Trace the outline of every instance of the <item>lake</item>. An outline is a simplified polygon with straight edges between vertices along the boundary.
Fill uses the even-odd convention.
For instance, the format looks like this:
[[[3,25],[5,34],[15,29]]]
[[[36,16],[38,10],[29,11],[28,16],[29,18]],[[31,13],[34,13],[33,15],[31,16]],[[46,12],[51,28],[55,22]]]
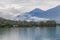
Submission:
[[[34,27],[22,28],[0,28],[0,40],[60,40],[60,27],[58,26],[56,27]]]

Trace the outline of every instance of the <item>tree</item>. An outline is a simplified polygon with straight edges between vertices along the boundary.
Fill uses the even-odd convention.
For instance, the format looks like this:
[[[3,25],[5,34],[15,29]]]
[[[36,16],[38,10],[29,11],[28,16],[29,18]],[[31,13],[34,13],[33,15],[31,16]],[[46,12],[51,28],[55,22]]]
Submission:
[[[47,21],[46,24],[46,26],[56,26],[56,22],[54,21]]]
[[[46,24],[42,21],[38,24],[40,24],[40,26],[44,26]]]

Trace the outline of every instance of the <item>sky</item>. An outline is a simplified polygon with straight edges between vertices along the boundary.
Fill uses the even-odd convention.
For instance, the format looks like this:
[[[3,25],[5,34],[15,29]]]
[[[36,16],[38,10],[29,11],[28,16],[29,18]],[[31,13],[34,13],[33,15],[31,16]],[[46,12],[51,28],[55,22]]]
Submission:
[[[17,15],[22,14],[26,12],[30,11],[36,8],[39,8],[45,11],[49,9],[57,6],[60,5],[60,0],[0,0],[0,17],[2,17],[12,19]]]

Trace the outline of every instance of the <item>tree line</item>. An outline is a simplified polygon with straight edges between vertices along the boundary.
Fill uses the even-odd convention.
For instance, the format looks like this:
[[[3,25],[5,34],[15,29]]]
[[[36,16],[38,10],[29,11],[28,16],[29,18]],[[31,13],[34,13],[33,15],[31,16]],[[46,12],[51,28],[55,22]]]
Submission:
[[[34,22],[30,21],[32,22],[22,21],[18,21],[6,20],[0,20],[0,28],[4,28],[17,27],[34,27],[32,26],[37,27],[37,26],[42,27],[46,26],[55,27],[56,25],[56,21],[52,20],[46,21],[47,22],[42,21],[38,22]]]
[[[38,27],[47,26],[52,26],[50,27],[54,26],[52,27],[56,26],[56,21],[52,20],[54,21],[49,20],[51,21],[45,21],[47,22],[42,21],[38,22],[34,22],[30,21],[32,22],[26,22],[28,21],[21,22],[21,21],[17,23],[19,26],[31,26],[29,27],[36,26],[40,26]]]

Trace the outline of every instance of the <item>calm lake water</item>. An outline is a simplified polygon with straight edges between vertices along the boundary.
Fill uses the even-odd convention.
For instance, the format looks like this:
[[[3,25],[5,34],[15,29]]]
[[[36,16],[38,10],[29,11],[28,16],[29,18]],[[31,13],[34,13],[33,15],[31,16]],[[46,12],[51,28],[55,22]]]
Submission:
[[[58,26],[56,27],[36,27],[24,28],[0,28],[0,40],[60,40],[60,27]]]

